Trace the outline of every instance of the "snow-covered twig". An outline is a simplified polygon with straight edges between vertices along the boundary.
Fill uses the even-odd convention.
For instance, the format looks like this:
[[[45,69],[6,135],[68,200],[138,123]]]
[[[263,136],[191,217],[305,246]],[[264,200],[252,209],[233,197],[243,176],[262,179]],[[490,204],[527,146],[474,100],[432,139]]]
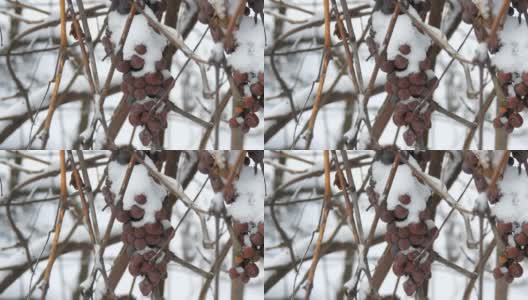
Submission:
[[[201,57],[193,52],[192,49],[187,46],[183,40],[183,38],[177,30],[173,28],[160,23],[156,19],[152,14],[152,11],[148,10],[144,10],[137,6],[138,11],[140,11],[147,20],[150,25],[160,31],[160,33],[168,39],[170,43],[180,50],[188,57],[194,60],[196,63],[208,65],[208,60]]]
[[[405,8],[405,5],[400,5],[401,10],[405,13],[411,18],[415,25],[421,29],[434,41],[447,52],[450,56],[454,58],[463,64],[467,64],[472,65],[473,63],[471,59],[466,58],[456,51],[449,43],[441,31],[436,28],[424,23],[421,19],[417,14],[415,10],[409,10]]]

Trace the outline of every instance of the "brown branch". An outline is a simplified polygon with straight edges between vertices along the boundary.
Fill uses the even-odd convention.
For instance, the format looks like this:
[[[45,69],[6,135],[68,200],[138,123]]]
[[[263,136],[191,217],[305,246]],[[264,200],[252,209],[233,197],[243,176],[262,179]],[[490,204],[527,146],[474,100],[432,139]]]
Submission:
[[[27,121],[30,117],[30,113],[28,111],[27,113],[11,118],[11,123],[4,128],[0,133],[0,148],[2,148],[2,143],[8,138]],[[89,92],[69,91],[64,91],[66,92],[59,93],[60,97],[60,101],[58,101],[57,105],[63,105],[78,100],[86,101],[91,100],[92,96]],[[109,87],[109,95],[117,93],[120,89],[120,85],[117,85]],[[43,106],[39,110],[35,109],[33,113],[40,111],[46,110],[49,106]]]
[[[267,277],[264,283],[264,294],[268,291],[280,281],[285,276],[300,263],[312,259],[314,255],[307,255],[297,260],[283,265],[270,268],[266,268],[266,271],[275,271],[275,273]],[[348,243],[337,242],[327,242],[322,244],[321,251],[321,256],[325,256],[325,255],[348,249],[356,249],[358,244],[354,242],[346,242]],[[384,236],[379,234],[373,241],[373,245],[377,245],[384,242]]]
[[[111,148],[111,145],[113,145],[116,138],[125,121],[127,120],[128,114],[130,107],[129,103],[125,94],[123,94],[120,101],[113,114],[108,128],[107,137],[108,145],[106,145],[106,148]]]
[[[218,257],[215,258],[215,261],[210,270],[210,273],[215,274],[217,274],[220,270],[222,263],[229,252],[230,249],[232,245],[232,240],[230,239],[224,246]],[[207,278],[207,279],[204,283],[200,291],[199,298],[201,300],[205,300],[207,295],[208,290],[213,278],[211,277],[212,278]]]
[[[376,268],[372,277],[371,289],[376,292],[378,291],[386,277],[392,266],[393,258],[391,252],[391,246],[392,245],[388,244],[385,249],[383,255],[381,256],[376,264]]]
[[[25,263],[12,269],[0,282],[0,294],[4,291],[29,269],[31,265],[39,261],[45,260],[49,258],[49,255],[45,255],[33,260],[29,263]],[[93,245],[89,242],[63,242],[59,244],[56,257],[69,253],[76,251],[82,250]],[[114,244],[121,241],[121,235],[115,235],[110,238],[109,244]]]
[[[491,31],[488,38],[488,42],[490,42],[495,41],[498,28],[505,16],[508,11],[510,4],[511,0],[503,0],[503,2],[498,15],[493,21]]]
[[[443,257],[436,252],[433,252],[433,254],[434,260],[444,265],[449,268],[454,270],[467,277],[471,279],[476,278],[478,276],[475,272],[471,272]]]
[[[218,106],[216,106],[215,110],[212,116],[211,115],[210,123],[214,124],[218,124],[221,120],[222,113],[231,99],[232,93],[230,89],[224,96],[224,97]],[[213,129],[216,126],[211,126],[213,127],[208,127],[205,131],[200,141],[199,148],[198,146],[199,150],[204,150],[207,145],[207,142],[211,134]]]
[[[72,175],[78,190],[81,201],[82,207],[83,218],[86,226],[88,228],[88,232],[92,243],[97,244],[98,242],[95,236],[94,231],[90,217],[89,206],[87,201],[83,190],[84,188],[84,184],[81,179],[78,171],[76,167],[72,165]],[[68,150],[69,160],[73,163],[74,161],[72,151]]]
[[[486,113],[490,107],[494,98],[495,98],[495,92],[493,92],[489,94],[484,103],[480,108],[473,122],[475,124],[478,126],[470,128],[466,137],[464,141],[463,148],[463,150],[468,150],[470,146],[476,132],[476,131],[480,125],[484,122]]]
[[[319,230],[318,237],[315,248],[311,266],[307,274],[308,274],[307,280],[305,286],[306,292],[305,296],[305,300],[309,300],[311,292],[313,288],[313,284],[315,273],[321,254],[321,247],[326,227],[326,222],[330,211],[331,205],[331,193],[330,176],[330,172],[329,151],[325,149],[324,154],[325,194],[325,201],[323,214],[319,226]],[[328,1],[325,1],[326,5],[328,5]]]
[[[318,86],[310,119],[308,125],[307,131],[304,136],[306,140],[306,144],[305,149],[309,149],[313,138],[313,132],[315,125],[316,119],[320,108],[321,102],[321,98],[326,77],[326,75],[330,59],[330,49],[331,45],[330,26],[330,17],[329,0],[324,0],[323,4],[324,10],[324,30],[325,42],[324,44],[325,48],[323,56],[323,64],[319,80]],[[308,283],[310,283],[310,278],[308,278]]]
[[[201,269],[179,257],[174,254],[174,253],[170,252],[170,257],[171,261],[172,261],[193,272],[207,279],[211,279],[215,276],[212,272],[208,272]]]
[[[360,91],[360,94],[364,94],[363,103],[358,103],[361,105],[364,112],[368,112],[368,103],[370,99],[374,92],[374,88],[376,79],[380,68],[380,61],[377,60],[375,63],[374,70],[373,70],[367,87],[365,91]],[[387,51],[388,46],[394,30],[400,11],[400,6],[397,2],[396,4],[391,18],[381,47],[382,51],[381,56],[385,56]],[[348,142],[354,147],[357,140],[357,136],[360,131],[361,122],[364,121],[371,137],[373,136],[372,131],[372,126],[368,117],[368,113],[365,113],[365,119],[358,119],[354,125],[358,129],[355,136],[350,138]],[[371,144],[373,141],[376,146],[376,141],[371,139]]]
[[[57,220],[54,237],[49,259],[44,274],[42,289],[43,289],[41,299],[45,299],[49,286],[49,282],[52,269],[57,256],[57,250],[59,243],[59,239],[62,227],[62,223],[64,218],[65,212],[67,205],[67,196],[66,175],[66,171],[65,150],[61,150],[59,154],[60,156],[60,170],[61,192],[61,198],[59,214]],[[64,6],[64,0],[60,4]],[[64,11],[64,7],[60,8]]]
[[[123,245],[117,257],[114,259],[112,267],[108,276],[108,287],[107,285],[108,290],[113,292],[117,286],[127,268],[130,257],[128,254],[127,247],[126,245]]]
[[[59,63],[54,82],[54,87],[47,116],[44,125],[44,130],[41,135],[42,143],[42,149],[46,148],[49,136],[49,131],[51,124],[53,116],[55,110],[57,105],[58,93],[62,77],[62,74],[66,57],[67,38],[66,35],[66,21],[65,0],[60,0],[60,26],[61,48],[59,52]]]
[[[483,276],[484,266],[485,268],[486,263],[490,257],[494,250],[496,245],[496,241],[495,239],[491,241],[491,242],[486,249],[482,257],[480,257],[479,261],[475,267],[474,272],[475,273],[479,274],[479,276]],[[463,299],[465,300],[469,300],[474,286],[477,278],[476,277],[471,279],[465,289]]]

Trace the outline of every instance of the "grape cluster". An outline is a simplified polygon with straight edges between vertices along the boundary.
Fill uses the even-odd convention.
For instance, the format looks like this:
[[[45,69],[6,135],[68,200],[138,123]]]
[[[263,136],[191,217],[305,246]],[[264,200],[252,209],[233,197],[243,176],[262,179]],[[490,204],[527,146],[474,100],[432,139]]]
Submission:
[[[253,10],[255,15],[255,19],[257,16],[257,15],[261,15],[260,16],[263,21],[264,15],[264,11],[263,13],[264,5],[264,1],[262,0],[248,0],[247,3],[248,7],[246,7],[245,12],[246,15],[249,15],[249,9]]]
[[[399,71],[404,71],[408,65],[408,59],[401,55],[398,55],[394,60],[390,61],[385,59],[381,59],[380,67],[384,72],[388,73],[387,78],[387,82],[385,85],[385,91],[392,95],[397,96],[398,100],[407,100],[411,98],[424,98],[433,93],[437,83],[437,79],[430,69],[430,63],[427,59],[420,63],[420,73],[415,73],[405,76],[399,76],[394,72]],[[405,50],[402,52],[402,49],[410,49],[409,45],[404,45],[399,48],[401,53],[410,53]]]
[[[466,173],[472,175],[474,180],[475,185],[479,193],[485,192],[488,188],[489,184],[487,179],[485,175],[485,171],[480,163],[478,156],[472,151],[464,151],[463,156],[462,170]],[[495,203],[496,201],[495,197],[489,197],[491,195],[487,195],[491,203]]]
[[[168,256],[165,256],[163,252],[162,255],[156,255],[156,252],[150,251],[143,254],[136,253],[130,258],[129,269],[130,273],[134,276],[142,275],[148,278],[140,282],[139,286],[141,291],[144,296],[150,294],[154,287],[154,286],[158,285],[161,280],[167,277],[167,270]]]
[[[163,129],[167,128],[167,116],[170,110],[168,106],[163,103],[153,99],[149,99],[141,102],[136,102],[131,106],[129,114],[129,122],[134,126],[143,126],[144,128],[139,134],[139,138],[143,145],[148,145],[152,143],[156,145],[160,145],[160,134]]]
[[[244,223],[235,222],[233,225],[233,231],[238,240],[241,245],[241,250],[234,256],[234,266],[228,270],[231,279],[240,279],[241,282],[246,283],[252,278],[257,277],[259,273],[259,269],[256,264],[264,255],[264,225],[261,221],[257,224],[252,222]]]
[[[398,204],[392,209],[388,209],[386,200],[380,204],[380,195],[374,190],[375,181],[371,180],[370,185],[367,189],[368,198],[370,202],[383,222],[387,223],[387,230],[385,236],[385,240],[392,245],[391,249],[394,256],[393,271],[396,276],[407,276],[407,280],[404,283],[404,289],[407,295],[412,295],[425,281],[431,277],[431,265],[433,261],[433,256],[432,245],[438,233],[438,229],[435,224],[430,212],[427,208],[420,212],[416,222],[409,221],[410,213],[410,206],[413,206],[412,201],[424,201],[420,199],[413,200],[409,194],[402,194],[398,196]],[[384,158],[389,158],[388,156],[378,157],[384,164],[388,165],[392,164],[392,161],[383,161]]]
[[[497,221],[497,230],[501,239],[506,246],[503,252],[499,256],[499,264],[493,271],[495,279],[503,278],[506,282],[510,283],[514,280],[512,279],[521,277],[523,273],[523,269],[520,263],[528,256],[528,223],[524,222],[520,223],[516,222],[505,222]]]
[[[427,13],[431,8],[431,0],[408,0],[409,5],[413,6],[423,19]],[[376,0],[376,3],[374,9],[382,11],[385,14],[392,14],[398,1],[396,0]]]
[[[167,5],[166,0],[144,0],[136,2],[141,6],[143,10],[146,4],[151,8],[158,19],[161,19],[163,12],[167,9]],[[133,2],[132,0],[111,0],[110,11],[116,11],[120,14],[124,15],[129,13]]]
[[[258,127],[259,119],[256,113],[263,108],[264,86],[264,75],[262,72],[257,75],[257,80],[250,84],[249,81],[249,74],[235,71],[233,73],[233,79],[240,92],[243,93],[245,86],[249,84],[250,95],[245,95],[243,99],[242,103],[238,103],[235,109],[235,114],[229,121],[230,127],[235,128],[240,127],[245,134],[252,128]]]
[[[412,200],[410,196],[406,194],[400,195],[398,199],[400,203],[392,210],[387,209],[386,204],[378,205],[379,195],[371,187],[367,191],[370,202],[374,205],[380,216],[381,220],[387,223],[387,231],[385,235],[385,240],[392,245],[392,250],[395,255],[393,267],[394,274],[398,276],[407,276],[408,278],[404,283],[404,289],[407,295],[412,295],[425,281],[431,277],[431,266],[433,259],[431,248],[438,232],[430,213],[426,210],[419,213],[419,222],[410,224],[405,226],[398,226],[396,222],[406,221],[410,211],[405,207],[410,204]]]
[[[524,150],[514,150],[516,151],[511,151],[512,158],[510,159],[509,164],[513,166],[513,162],[512,159],[516,160],[518,163],[518,170],[520,174],[522,166],[524,166],[526,174],[528,175],[528,151]]]
[[[434,109],[432,105],[428,102],[421,102],[417,99],[413,99],[403,102],[398,102],[395,108],[393,116],[393,122],[398,126],[407,126],[407,130],[403,132],[403,137],[407,145],[413,145],[418,137],[423,136],[427,129],[431,128],[431,115]]]
[[[259,269],[256,264],[264,255],[264,226],[263,222],[240,222],[234,219],[233,226],[233,231],[241,247],[235,255],[233,266],[229,271],[230,279],[240,279],[241,282],[246,283],[252,278],[257,277],[259,273]],[[200,151],[198,155],[198,170],[202,173],[208,175],[213,189],[216,193],[222,192],[225,204],[231,204],[236,201],[237,193],[233,184],[224,182],[227,176],[220,166],[223,164],[216,161],[217,158],[209,151]],[[249,166],[252,160],[255,167],[255,173],[259,164],[262,168],[264,153],[262,150],[249,150],[244,158],[244,165]]]
[[[497,128],[504,128],[509,134],[516,128],[522,127],[523,119],[520,113],[528,106],[528,71],[522,74],[499,71],[497,77],[501,85],[503,91],[507,97],[507,101],[505,106],[501,106],[499,114],[494,120],[494,126]]]
[[[203,150],[198,152],[198,168],[199,172],[203,173],[208,175],[210,182],[214,192],[216,193],[220,192],[224,190],[224,182],[218,170],[215,166],[215,157],[208,151]]]
[[[506,245],[503,251],[499,256],[498,266],[493,271],[494,276],[496,279],[503,278],[506,282],[510,283],[514,280],[512,279],[521,277],[523,273],[523,269],[520,263],[528,256],[528,222],[520,221],[506,222],[497,218],[497,222],[496,224],[498,233],[501,240]],[[512,155],[509,159],[508,163],[511,167],[516,159],[519,163],[519,172],[521,172],[521,164],[526,166],[527,152],[525,151],[512,151]],[[493,203],[499,202],[502,195],[499,189],[495,187],[488,192],[488,199]]]
[[[236,198],[236,192],[232,183],[225,184],[222,175],[226,173],[221,171],[215,159],[215,158],[211,152],[203,150],[198,152],[198,170],[202,173],[208,175],[214,192],[223,192],[224,200],[226,204],[230,204],[234,202]],[[244,159],[244,163],[247,167],[253,161],[255,168],[255,173],[256,171],[257,165],[263,166],[264,151],[260,150],[247,150],[247,155]]]
[[[143,145],[159,145],[162,130],[167,128],[167,116],[170,109],[167,103],[170,90],[174,79],[169,72],[170,54],[166,44],[161,48],[157,45],[148,41],[134,45],[134,53],[125,58],[122,51],[115,51],[119,41],[112,40],[112,31],[108,29],[102,40],[107,55],[111,56],[112,61],[117,70],[123,74],[121,89],[131,104],[129,119],[130,124],[135,127],[140,126],[144,129],[138,134]],[[144,9],[151,9],[159,21],[167,7],[166,1],[146,0],[140,3]],[[123,16],[130,13],[131,0],[114,0],[109,11],[115,11]],[[146,58],[150,55],[161,53],[161,60],[151,62]],[[160,34],[153,30],[154,34]],[[152,66],[146,66],[152,62]],[[144,16],[134,16],[138,18]]]
[[[498,202],[500,198],[500,192],[495,184],[495,186],[490,185],[491,178],[494,172],[493,167],[488,164],[491,162],[482,162],[482,158],[478,156],[476,152],[472,151],[464,151],[463,158],[462,169],[466,174],[471,174],[478,192],[481,193],[485,192],[490,203],[490,204],[494,204]],[[523,157],[522,151],[512,151],[513,157],[509,157],[508,163],[510,166],[514,164],[514,159],[522,159]]]
[[[462,0],[462,6],[463,10],[462,15],[462,19],[465,23],[473,25],[476,37],[479,42],[488,41],[488,48],[491,53],[496,53],[498,50],[498,43],[496,39],[490,40],[489,37],[489,32],[486,28],[485,23],[480,17],[481,15],[479,9],[475,3],[471,0]]]
[[[497,65],[498,70],[497,75],[501,88],[507,99],[506,102],[501,104],[498,114],[493,122],[494,128],[503,128],[510,134],[514,129],[521,127],[523,123],[523,119],[520,113],[528,106],[528,72],[512,72],[507,70],[501,69],[501,65]],[[490,23],[480,17],[481,15],[477,6],[472,0],[463,0],[463,21],[472,25],[475,29],[475,34],[479,42],[487,42],[488,49],[493,55],[501,50],[501,41],[498,33],[494,36],[490,36]],[[514,15],[517,9],[520,24],[522,15],[527,16],[528,1],[524,0],[518,0],[516,1],[511,1],[508,13],[510,17]],[[502,25],[498,30],[502,31]]]
[[[259,119],[256,113],[264,107],[264,73],[260,72],[256,74],[252,72],[243,72],[238,70],[232,69],[230,76],[232,76],[234,83],[242,96],[243,100],[235,104],[235,109],[234,114],[229,120],[229,124],[231,128],[240,128],[246,134],[250,129],[257,127],[259,123]],[[224,50],[228,55],[235,51],[237,46],[232,34],[228,36],[225,32],[227,28],[221,25],[226,23],[219,19],[219,14],[215,12],[213,5],[207,0],[199,0],[199,11],[198,20],[202,23],[210,26],[211,35],[215,43],[222,43]],[[263,14],[264,0],[252,0],[247,2],[244,13],[248,17],[252,10],[256,18],[259,14],[263,19]]]
[[[171,225],[169,217],[167,213],[163,208],[155,213],[154,217],[155,221],[150,223],[143,223],[146,212],[145,208],[150,196],[142,193],[133,196],[135,204],[128,210],[123,209],[123,200],[116,203],[116,195],[111,191],[112,185],[111,180],[107,179],[105,186],[102,190],[107,205],[111,208],[112,214],[119,222],[123,223],[123,229],[121,238],[127,247],[128,251],[132,253],[129,265],[129,271],[132,276],[142,276],[143,280],[140,283],[140,289],[143,295],[148,295],[163,279],[167,277],[167,265],[170,260],[171,254],[167,247],[168,243],[172,238],[174,233],[174,229]],[[129,159],[124,159],[120,164],[126,165]]]
[[[416,290],[419,287],[427,280],[431,278],[431,266],[433,259],[431,252],[427,252],[421,253],[421,250],[415,249],[411,249],[410,251],[397,253],[393,263],[393,272],[398,276],[410,276],[403,284],[404,290],[407,295],[412,295]]]
[[[484,20],[478,6],[471,0],[462,0],[462,6],[463,10],[462,15],[462,20],[466,23],[472,25],[474,28],[475,36],[479,42],[487,42],[488,50],[492,53],[496,53],[499,49],[499,43],[496,37],[491,37],[489,34],[490,31],[487,24],[486,20]],[[509,13],[512,13],[511,9]]]
[[[511,283],[514,278],[522,277],[523,269],[520,263],[528,256],[528,222],[520,221],[504,221],[497,217],[497,221],[496,225],[498,234],[505,247],[499,255],[499,259],[498,264],[493,271],[495,279],[503,278],[506,282]],[[487,192],[488,201],[492,204],[498,204],[502,195],[500,190],[497,185],[493,186],[489,184],[487,178],[491,177],[491,172],[483,167],[488,163],[483,163],[481,158],[472,151],[467,151],[464,153],[463,168],[464,172],[471,174],[475,180],[475,184],[479,192]],[[514,165],[516,159],[519,164],[519,174],[521,171],[521,165],[527,166],[528,152],[524,151],[512,151],[508,161],[510,167]]]
[[[511,2],[511,6],[509,12],[510,15],[513,15],[512,9],[516,9],[518,11],[519,15],[519,17],[522,15],[524,15],[526,19],[526,17],[528,13],[528,0],[512,0]]]
[[[436,88],[438,80],[432,69],[432,63],[430,58],[433,57],[431,44],[427,45],[421,45],[421,47],[427,47],[425,59],[419,62],[417,70],[409,69],[411,60],[413,59],[413,50],[410,44],[406,43],[401,43],[398,47],[398,54],[393,57],[389,58],[386,51],[380,52],[380,46],[374,38],[377,33],[372,29],[367,40],[369,51],[375,58],[377,63],[382,71],[387,73],[387,81],[385,84],[385,90],[388,94],[393,95],[398,103],[393,120],[397,126],[407,126],[408,128],[404,135],[405,142],[410,146],[431,127],[431,115],[433,108],[429,103],[419,104],[432,95]],[[411,1],[410,3],[423,18],[430,9],[430,1]],[[394,7],[397,1],[393,0],[384,0],[380,10],[383,14],[388,15],[394,13]],[[424,111],[419,111],[414,108],[419,107]],[[425,50],[423,49],[416,49],[419,51]]]

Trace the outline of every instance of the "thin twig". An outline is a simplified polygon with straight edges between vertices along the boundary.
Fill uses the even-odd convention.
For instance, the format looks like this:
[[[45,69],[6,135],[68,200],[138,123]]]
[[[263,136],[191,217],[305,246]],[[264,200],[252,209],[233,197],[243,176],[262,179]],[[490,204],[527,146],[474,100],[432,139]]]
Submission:
[[[60,208],[59,213],[55,227],[54,239],[51,247],[50,254],[46,268],[44,272],[43,282],[41,286],[42,292],[41,299],[46,299],[46,295],[49,287],[49,282],[52,269],[55,261],[57,257],[57,249],[59,244],[59,240],[66,208],[67,206],[67,196],[66,175],[66,171],[65,150],[61,150],[59,154],[60,164],[60,175],[61,197]],[[64,5],[64,0],[61,1],[62,5]]]
[[[318,237],[315,248],[311,266],[307,274],[308,274],[305,286],[306,292],[305,296],[305,300],[309,300],[313,286],[314,278],[317,265],[320,259],[321,251],[321,247],[326,227],[326,224],[330,210],[331,204],[331,195],[330,174],[330,170],[329,151],[324,149],[324,167],[325,171],[324,175],[325,181],[325,203],[322,217],[319,226],[319,230]],[[328,6],[328,0],[326,2]]]
[[[324,44],[325,48],[323,56],[323,63],[321,72],[319,77],[319,81],[317,91],[315,97],[311,115],[308,123],[308,127],[307,131],[304,136],[306,143],[305,149],[309,149],[313,138],[313,133],[318,112],[320,108],[321,103],[321,99],[327,71],[330,59],[331,38],[330,33],[330,17],[329,0],[324,0],[323,4],[324,10],[324,32],[325,40]]]

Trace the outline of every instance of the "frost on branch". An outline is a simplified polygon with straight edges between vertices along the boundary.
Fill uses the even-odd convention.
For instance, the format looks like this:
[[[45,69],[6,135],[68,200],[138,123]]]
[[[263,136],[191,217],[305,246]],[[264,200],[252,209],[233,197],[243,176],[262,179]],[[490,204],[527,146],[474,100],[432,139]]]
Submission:
[[[391,250],[394,257],[393,271],[396,276],[406,276],[407,280],[403,284],[405,292],[410,296],[431,276],[431,265],[433,261],[432,245],[436,237],[438,231],[427,205],[432,191],[414,175],[410,167],[400,162],[394,176],[393,183],[385,200],[384,192],[395,157],[394,149],[386,149],[379,152],[372,166],[372,177],[367,192],[369,200],[382,220],[387,223],[387,231],[384,239],[392,245]],[[406,158],[412,163],[418,165],[415,157],[410,156]],[[426,163],[426,157],[417,157],[422,163]],[[401,151],[400,155],[408,155],[407,153]]]
[[[384,86],[387,93],[396,97],[398,101],[393,116],[394,123],[398,126],[406,126],[407,128],[403,135],[405,142],[411,147],[431,126],[431,115],[434,109],[429,101],[422,101],[426,98],[431,96],[436,88],[437,79],[431,67],[432,47],[431,38],[414,25],[410,17],[402,12],[398,15],[388,46],[384,43],[397,0],[385,1],[383,6],[372,14],[372,27],[367,42],[371,55],[374,55],[377,63],[383,71],[387,73],[387,81]],[[424,18],[430,8],[429,1],[412,1],[408,9],[410,13],[417,13]]]
[[[233,218],[233,231],[236,239],[241,246],[234,258],[234,265],[229,271],[230,277],[234,279],[238,278],[244,283],[248,282],[250,278],[258,277],[259,269],[256,263],[264,256],[264,200],[265,196],[263,170],[259,170],[258,165],[262,166],[264,151],[247,151],[247,156],[244,156],[242,165],[237,170],[236,161],[240,152],[231,150],[231,155],[221,151],[214,152],[200,151],[198,168],[201,173],[208,174],[214,192],[222,196],[226,205],[227,214]]]
[[[211,35],[215,43],[223,45],[228,64],[232,71],[231,75],[242,99],[236,103],[235,114],[229,121],[230,126],[234,128],[241,128],[246,134],[250,129],[258,126],[259,119],[256,113],[264,107],[264,67],[263,52],[265,45],[265,38],[263,26],[263,19],[258,19],[257,15],[263,15],[263,0],[257,0],[247,1],[247,7],[244,7],[242,16],[235,15],[240,2],[239,0],[218,1],[199,0],[199,22],[210,25]],[[236,17],[235,28],[229,28],[230,20]],[[215,58],[219,56],[215,50]],[[253,11],[253,17],[249,16]]]
[[[129,265],[129,271],[132,276],[141,276],[142,280],[139,285],[143,295],[148,295],[159,284],[161,280],[167,277],[167,265],[170,260],[170,252],[167,246],[174,233],[174,229],[171,225],[169,217],[164,209],[163,205],[167,198],[167,190],[149,175],[147,168],[143,165],[136,162],[129,178],[124,195],[120,199],[120,192],[123,185],[132,152],[122,149],[113,153],[112,158],[108,166],[108,176],[103,192],[107,204],[111,207],[112,213],[119,222],[123,223],[122,239],[131,254]],[[143,156],[145,163],[155,167],[155,162],[148,156]],[[138,151],[137,155],[142,155]]]

